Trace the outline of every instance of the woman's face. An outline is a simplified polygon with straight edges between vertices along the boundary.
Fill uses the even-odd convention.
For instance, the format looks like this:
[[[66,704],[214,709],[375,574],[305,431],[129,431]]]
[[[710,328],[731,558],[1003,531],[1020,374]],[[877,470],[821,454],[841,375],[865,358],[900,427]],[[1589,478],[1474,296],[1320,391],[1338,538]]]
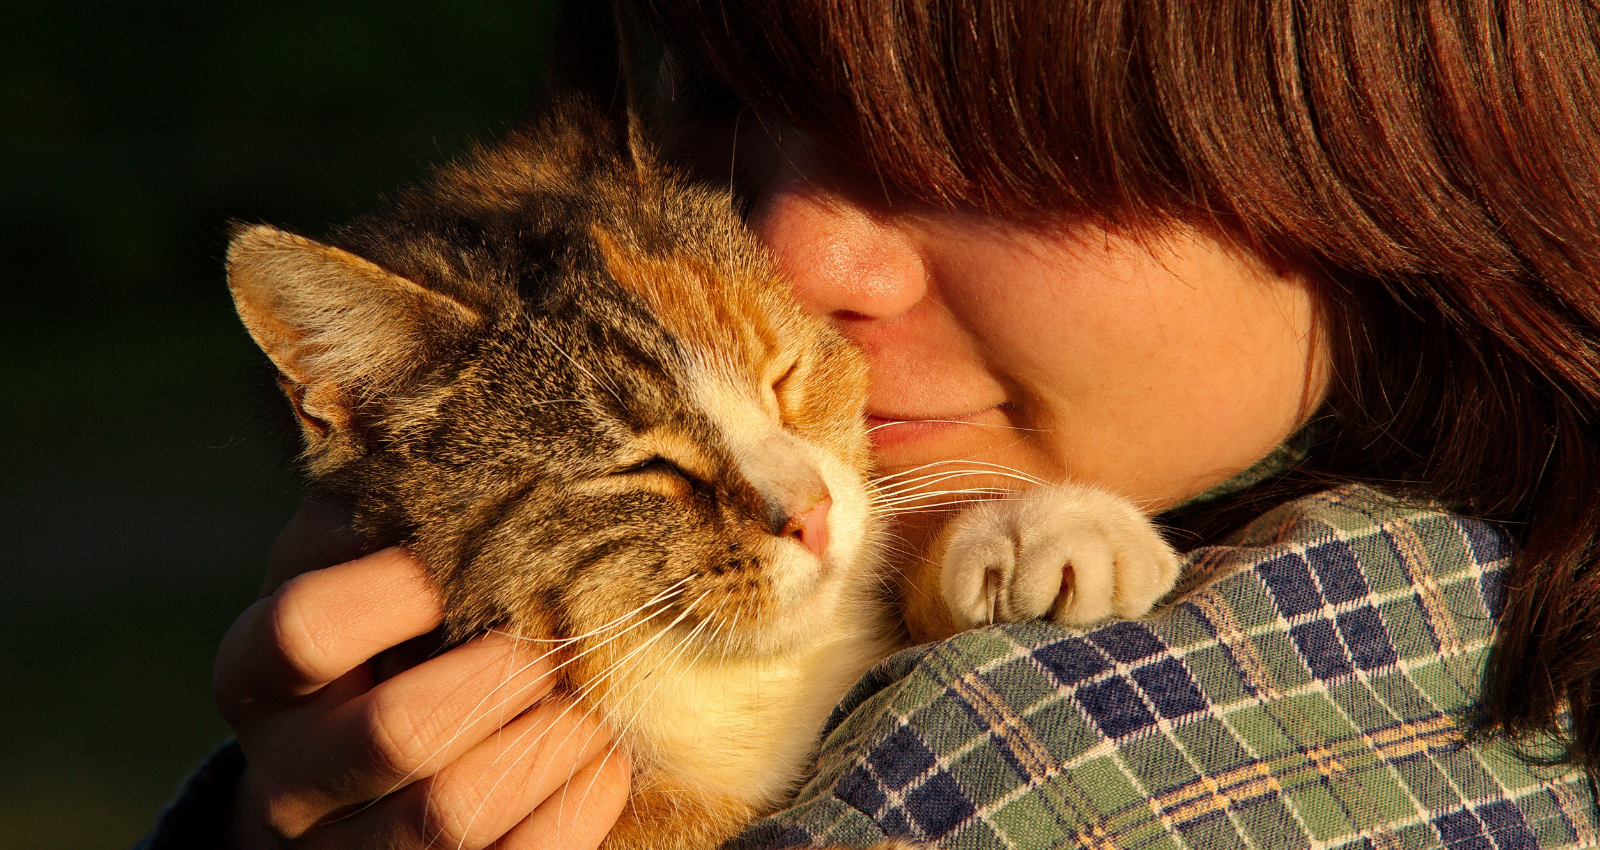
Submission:
[[[1323,398],[1328,373],[1312,288],[1302,279],[1191,228],[1172,227],[1133,237],[1093,228],[1035,228],[887,197],[877,178],[789,134],[769,151],[769,176],[753,188],[752,225],[792,279],[800,301],[860,344],[872,366],[868,411],[881,472],[892,473],[943,460],[993,464],[1039,478],[1099,485],[1157,511],[1171,507],[1246,468],[1291,434]]]

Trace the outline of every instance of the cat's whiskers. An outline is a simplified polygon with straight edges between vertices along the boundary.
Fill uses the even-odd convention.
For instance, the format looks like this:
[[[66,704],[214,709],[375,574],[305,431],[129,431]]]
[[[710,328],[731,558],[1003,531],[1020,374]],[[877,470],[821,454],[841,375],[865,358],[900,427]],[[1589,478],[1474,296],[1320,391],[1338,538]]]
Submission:
[[[532,642],[569,644],[579,640],[597,635],[624,622],[650,606],[662,601],[666,601],[681,594],[687,584],[693,577],[688,576],[662,590],[655,596],[628,612],[617,617],[611,621],[582,634],[566,638],[531,638],[512,634],[492,628],[486,631],[499,634],[518,640]]]
[[[646,650],[652,645],[663,638],[692,613],[695,606],[709,594],[703,593],[687,604],[674,620],[596,674],[571,696],[569,707],[557,719],[565,716],[566,712],[591,693],[618,668],[626,664],[636,655]],[[620,635],[620,633],[587,650],[565,663],[570,663],[610,642]],[[663,608],[658,614],[668,610]]]
[[[612,750],[630,733],[641,715],[666,683],[666,677],[658,677],[654,674],[669,664],[681,659],[688,647],[692,645],[696,637],[707,625],[716,622],[717,626],[701,645],[700,652],[691,664],[682,666],[673,687],[679,685],[691,669],[699,664],[705,653],[715,642],[726,622],[719,617],[729,601],[726,595],[714,611],[699,621],[691,631],[679,638],[678,644],[665,653],[661,663],[644,676],[639,678],[623,697],[632,697],[634,692],[652,678],[656,680],[653,688],[644,698],[638,701],[636,709],[614,738]]]
[[[893,473],[889,473],[879,476],[870,476],[869,481],[875,484],[896,479],[908,475],[912,475],[940,466],[944,466],[962,461],[950,460],[940,460],[919,465]]]
[[[913,420],[895,420],[884,422],[866,429],[869,434],[878,430],[894,426],[924,424],[925,423],[952,424],[1012,431],[1017,431],[1043,433],[1054,433],[1060,429],[1047,429],[1033,428],[1004,424],[975,422],[956,419],[915,419]]]
[[[667,604],[678,594],[674,594],[659,601],[661,606],[647,616],[619,631],[615,634],[585,649],[552,668],[542,679],[549,676],[589,654],[596,651],[631,631],[644,625],[657,616],[670,610]],[[583,637],[563,639],[554,647],[517,672],[520,673]],[[636,616],[648,608],[651,603],[646,603],[631,611],[628,616]],[[535,641],[540,639],[519,638],[523,640]],[[602,630],[597,630],[589,635],[598,634]]]
[[[713,643],[725,624],[720,615],[728,603],[728,598],[724,597],[715,610],[698,622],[690,632],[680,637],[677,645],[664,654],[664,661],[672,661],[681,656],[686,648],[707,625],[716,622],[717,626],[702,647],[700,656],[696,658],[696,664],[709,646]],[[659,691],[665,679],[657,679],[655,687],[645,699],[641,701],[639,708],[624,729],[630,728],[644,707]],[[656,669],[640,678],[624,696],[630,696],[659,670],[663,665],[658,665]],[[687,671],[686,667],[680,674],[679,681]],[[699,598],[704,599],[711,591],[707,591]]]
[[[931,489],[961,479],[975,477],[986,479],[1001,478],[1036,486],[1046,485],[1050,482],[1009,466],[982,461],[957,459],[933,462],[875,478],[871,482],[876,490],[869,509],[875,516],[882,517],[946,511],[953,507],[988,500],[1007,500],[1016,496],[1018,490],[1013,487],[991,485],[962,488]]]
[[[910,496],[953,481],[961,481],[974,477],[969,473],[957,472],[955,473],[941,473],[897,483],[891,487],[879,489],[874,495],[875,501],[881,501]],[[992,487],[999,485],[987,484]]]
[[[936,486],[952,481],[975,478],[989,479],[998,478],[1024,482],[1030,484],[1027,480],[1004,474],[985,471],[981,472],[955,471],[930,474],[901,482],[894,482],[886,486],[877,488],[875,498],[891,498],[916,492],[929,487]],[[998,484],[991,484],[987,486],[1002,486]]]
[[[632,729],[639,716],[647,706],[649,702],[659,690],[660,682],[658,682],[656,688],[641,702],[633,714],[618,733],[612,736],[612,741],[604,757],[608,759],[614,754],[620,743]],[[578,768],[574,766],[563,786],[562,796],[558,803],[557,821],[564,819],[565,806],[567,800],[568,786],[576,774]],[[709,621],[701,620],[688,635],[681,639],[675,650],[685,645]],[[577,804],[580,810],[599,776],[598,770],[585,789]],[[591,732],[580,747],[586,747],[600,731],[598,724]],[[649,678],[649,675],[635,683],[624,696],[629,696]],[[575,728],[557,745],[558,749],[565,746]]]
[[[874,502],[874,506],[893,506],[924,501],[934,498],[954,494],[977,494],[1006,495],[1018,493],[1016,488],[993,486],[973,486],[971,487],[957,487],[949,489],[918,489],[887,498],[880,498]]]
[[[692,645],[696,636],[709,624],[717,622],[717,627],[702,645],[701,653],[694,661],[680,672],[678,684],[690,668],[698,664],[705,651],[715,640],[723,626],[720,615],[728,600],[724,598],[715,611],[704,617],[686,634],[680,637],[677,644],[665,653],[661,663],[645,676],[638,679],[617,701],[624,701],[653,677],[656,671],[680,658],[688,646]],[[632,729],[640,716],[665,683],[665,678],[658,678],[654,688],[639,703],[633,714],[614,736],[605,758],[609,758]],[[581,808],[599,775],[597,771],[577,804]],[[711,591],[707,591],[690,604],[689,609],[708,596]],[[586,746],[600,730],[597,726],[582,745]],[[558,804],[563,812],[566,800],[564,791],[562,800]],[[569,731],[568,735],[557,747],[563,747],[573,732]],[[568,776],[569,781],[575,773]]]
[[[623,400],[620,394],[607,382],[602,379],[596,374],[580,363],[557,342],[553,339],[535,322],[530,322],[526,326],[530,328],[559,353],[578,370],[587,376],[615,399],[623,410],[629,410],[629,406]]]
[[[1017,491],[1006,488],[980,487],[923,491],[889,500],[883,500],[872,506],[881,513],[894,513],[901,505],[917,505],[944,497],[979,496],[977,495],[1000,497],[1015,495]],[[935,505],[946,505],[949,501],[936,501]]]
[[[996,497],[986,497],[971,499],[959,499],[940,502],[936,504],[922,507],[913,507],[896,509],[885,515],[901,516],[923,514],[939,514],[948,512],[950,508],[961,505],[985,503],[1004,501],[1014,501],[1018,498]]]
[[[873,499],[877,502],[916,497],[920,493],[929,492],[931,488],[937,487],[954,482],[961,482],[972,479],[974,475],[970,473],[946,473],[933,476],[928,476],[926,480],[917,480],[913,483],[899,484],[893,487],[881,490],[874,494]],[[975,484],[973,489],[982,488],[1012,492],[1024,489],[1009,482],[995,482],[988,480],[996,477],[994,473],[983,473],[979,476],[981,483]]]
[[[685,606],[676,619],[602,670],[567,700],[567,705],[533,740],[528,742],[517,755],[517,761],[524,757],[542,742],[551,731],[575,709],[615,670],[664,637],[693,612],[694,607],[708,595],[709,591],[701,594]],[[484,794],[462,831],[462,843],[493,793],[515,768],[515,759],[501,774]],[[530,727],[500,751],[487,767],[491,768],[498,764],[534,730]],[[563,667],[604,644],[598,644],[561,665]],[[557,746],[563,746],[575,730],[571,729]],[[620,633],[607,639],[606,644],[619,637]],[[585,708],[585,712],[593,712],[593,708]]]
[[[706,651],[717,642],[717,638],[727,622],[720,617],[728,602],[728,597],[724,596],[722,601],[711,615],[701,621],[693,631],[683,637],[673,651],[669,660],[674,661],[681,659],[687,647],[690,646],[699,630],[707,624],[715,621],[717,626],[705,640],[701,641],[700,651],[689,664],[681,666],[678,678],[673,684],[674,688],[678,687],[689,672],[697,667],[705,656]],[[640,702],[640,706],[626,728],[630,729],[647,704],[652,701],[666,682],[665,677],[661,677],[649,695]]]
[[[1008,465],[968,458],[951,458],[929,462],[894,473],[890,473],[880,476],[873,476],[874,480],[886,480],[940,466],[946,466],[954,464],[966,464],[977,467],[982,467],[1023,474],[1021,470]]]
[[[571,638],[551,639],[531,638],[492,628],[485,631],[523,642],[554,644],[551,648],[505,676],[505,681],[509,681],[565,648],[582,639],[602,634],[608,629],[619,627],[629,619],[637,617],[654,605],[662,606],[616,634],[582,651],[556,666],[544,675],[516,689],[505,693],[495,710],[501,710],[511,700],[540,683],[561,669],[671,609],[666,605],[683,592],[683,586],[690,580],[686,577],[630,611],[591,631]],[[454,734],[382,794],[335,820],[340,820],[363,811],[406,785],[421,770],[453,745],[466,730],[484,716],[476,714],[494,696],[492,692],[466,711]]]
[[[662,639],[694,612],[694,608],[709,595],[711,591],[705,591],[687,604],[677,618],[663,627],[656,633],[599,672],[580,690],[574,696],[580,698],[587,696],[604,680],[621,667]]]
[[[923,464],[898,472],[870,478],[873,484],[881,486],[886,482],[917,474],[936,467],[960,464],[971,468],[968,474],[1007,474],[1036,485],[1045,485],[1051,483],[1011,466],[984,461],[969,459],[948,459]]]
[[[617,627],[647,610],[653,605],[667,603],[681,594],[689,578],[686,577],[635,608],[605,624],[580,635],[561,639],[546,639],[530,638],[491,628],[486,631],[521,641],[555,644],[552,648],[534,660],[535,664],[554,653],[581,640],[601,634],[610,629]],[[586,654],[599,648],[636,627],[643,625],[668,608],[662,607],[616,635],[580,653],[572,659],[552,669],[551,674]],[[470,714],[483,704],[481,703],[469,711],[467,720],[462,727],[476,721]],[[516,693],[507,694],[500,705],[501,711],[509,701]],[[529,667],[525,666],[506,676],[508,681]],[[513,657],[517,645],[513,644]],[[540,681],[547,677],[540,677]]]

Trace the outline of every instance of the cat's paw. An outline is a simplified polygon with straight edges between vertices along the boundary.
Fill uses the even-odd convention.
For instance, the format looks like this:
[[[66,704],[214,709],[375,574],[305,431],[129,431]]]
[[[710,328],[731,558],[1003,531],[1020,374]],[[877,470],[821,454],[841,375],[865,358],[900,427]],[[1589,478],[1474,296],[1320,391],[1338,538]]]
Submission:
[[[1085,486],[1067,484],[1036,487],[1010,499],[985,502],[964,511],[950,522],[940,566],[942,594],[959,629],[1046,616],[1063,625],[1084,626],[1110,617],[1131,618],[1141,616],[1175,584],[1181,560],[1145,515],[1125,499]]]

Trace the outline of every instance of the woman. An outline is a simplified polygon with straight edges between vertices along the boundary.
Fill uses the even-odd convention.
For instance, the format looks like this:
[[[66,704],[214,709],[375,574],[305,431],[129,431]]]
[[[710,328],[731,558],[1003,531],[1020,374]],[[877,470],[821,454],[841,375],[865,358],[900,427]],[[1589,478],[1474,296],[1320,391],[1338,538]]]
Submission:
[[[1116,624],[1079,640],[1025,626],[983,630],[897,662],[854,694],[801,801],[748,836],[752,847],[900,835],[969,846],[1156,843],[1281,846],[1363,840],[1386,845],[1592,843],[1596,803],[1579,770],[1600,767],[1597,675],[1600,351],[1596,209],[1600,209],[1600,66],[1595,12],[1582,2],[1164,2],[694,3],[642,4],[681,72],[710,172],[735,162],[755,227],[794,279],[800,300],[852,336],[870,357],[880,460],[887,469],[974,455],[1048,478],[1098,482],[1163,510],[1203,591],[1147,624]],[[395,752],[431,752],[495,686],[509,649],[486,637],[374,689],[363,660],[438,623],[438,606],[414,564],[392,550],[357,559],[325,508],[308,504],[281,538],[269,587],[304,572],[240,618],[218,657],[218,696],[248,755],[217,758],[165,835],[206,811],[227,812],[235,846],[348,846],[374,835],[398,845],[595,846],[625,801],[627,763],[603,747],[535,754],[498,786],[496,720],[471,727],[413,775],[424,779],[345,820],[324,817],[392,786]],[[1540,772],[1514,752],[1513,740],[1565,766]],[[533,711],[513,731],[557,722],[555,711]],[[1481,734],[1461,748],[1472,708]],[[517,711],[543,693],[525,686]]]

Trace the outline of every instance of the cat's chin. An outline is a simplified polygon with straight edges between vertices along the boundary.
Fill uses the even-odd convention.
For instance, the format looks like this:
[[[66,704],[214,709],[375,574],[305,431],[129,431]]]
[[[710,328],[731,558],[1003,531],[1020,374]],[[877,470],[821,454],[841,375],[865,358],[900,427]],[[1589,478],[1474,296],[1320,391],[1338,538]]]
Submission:
[[[818,572],[818,579],[804,590],[793,589],[764,616],[761,627],[749,629],[748,648],[753,655],[780,656],[812,652],[818,646],[845,632],[853,633],[872,624],[881,605],[861,578],[862,566],[858,564],[836,565]]]

